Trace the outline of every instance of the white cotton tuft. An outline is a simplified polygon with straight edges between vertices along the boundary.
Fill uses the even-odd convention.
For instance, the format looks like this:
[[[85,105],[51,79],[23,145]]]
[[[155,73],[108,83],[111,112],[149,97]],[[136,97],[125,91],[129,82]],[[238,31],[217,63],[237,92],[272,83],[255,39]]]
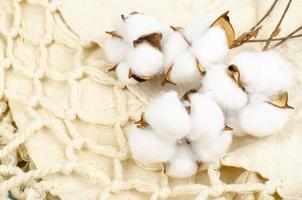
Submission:
[[[124,41],[119,38],[115,37],[111,37],[106,40],[104,44],[103,49],[107,59],[108,59],[110,63],[114,64],[118,64],[120,62],[125,58],[126,54],[127,51],[129,47],[128,46]]]
[[[277,96],[282,93],[286,92],[289,88],[292,82],[292,77],[290,69],[289,63],[285,60],[277,53],[273,51],[265,51],[263,52],[247,52],[241,53],[236,56],[231,60],[230,64],[233,64],[237,66],[240,72],[240,76],[241,82],[246,91],[252,93],[256,93],[265,95],[270,98]]]
[[[207,69],[209,65],[218,63],[219,62],[223,61],[228,51],[228,46],[227,37],[224,30],[221,28],[216,26],[211,28],[195,42],[193,44],[192,50],[201,64],[203,64],[206,69]]]
[[[163,71],[163,56],[161,52],[160,51],[145,43],[142,43],[135,48],[131,48],[128,53],[126,59],[133,74],[143,77],[147,76],[148,77],[153,76]]]
[[[158,19],[152,16],[144,14],[139,13],[137,14],[129,15],[125,20],[125,39],[131,44],[136,40],[142,36],[144,36],[153,33],[161,33],[165,29],[164,27]]]
[[[176,150],[176,145],[172,143],[168,143],[163,141],[154,134],[152,130],[148,129],[141,129],[134,127],[132,127],[129,132],[128,135],[128,141],[132,156],[135,160],[143,164],[153,164],[157,163],[166,162],[171,159],[174,154]]]
[[[189,45],[185,40],[181,33],[177,31],[171,31],[162,41],[162,51],[165,58],[163,59],[165,59],[164,63],[165,67],[167,67],[172,64],[174,63],[174,61],[177,57],[180,54],[189,49]]]
[[[232,132],[234,136],[243,136],[247,134],[243,131],[243,130],[240,123],[239,116],[240,111],[239,110],[237,111],[229,111],[225,113],[225,118],[226,124],[227,126],[232,128],[233,130]]]
[[[167,166],[167,174],[172,177],[177,178],[184,178],[192,176],[196,174],[197,172],[198,166],[195,160],[194,156],[190,147],[188,144],[182,144],[178,146],[176,152],[172,158]]]
[[[264,102],[262,103],[250,105],[245,106],[240,113],[239,118],[242,129],[248,134],[257,137],[262,137],[270,135],[275,133],[281,130],[285,125],[288,120],[289,114],[289,110],[287,109],[279,108],[268,103]]]
[[[125,62],[121,62],[117,67],[115,71],[116,71],[117,77],[120,84],[124,86],[128,84],[134,84],[138,82],[135,79],[131,78],[129,78],[129,67],[127,63]]]
[[[198,141],[193,142],[192,145],[194,151],[197,157],[197,160],[200,161],[207,163],[214,162],[222,156],[228,149],[232,141],[232,133],[229,131],[222,131],[216,138],[211,141],[213,142],[208,142],[204,143],[202,139]]]
[[[207,31],[210,27],[213,22],[219,17],[219,15],[218,13],[212,14],[214,13],[208,14],[202,13],[188,26],[184,28],[184,34],[186,37],[190,42],[194,42],[196,40],[201,37],[201,35]]]
[[[171,91],[163,94],[153,101],[146,110],[144,114],[144,119],[153,129],[157,135],[164,139],[168,141],[174,142],[181,139],[187,135],[191,130],[191,123],[189,115],[187,111],[181,102],[176,91]]]
[[[217,137],[217,135],[224,127],[225,126],[224,121],[224,115],[222,111],[215,101],[214,101],[206,95],[196,93],[190,95],[191,109],[190,115],[192,123],[192,130],[188,137],[189,140],[198,140],[200,139],[206,141],[210,140],[214,137]]]
[[[205,94],[210,96],[224,111],[233,110],[237,110],[241,108],[247,104],[248,99],[246,94],[237,84],[226,72],[225,66],[221,65],[217,65],[215,66],[211,66],[211,70],[210,68],[205,75],[202,80],[202,85],[201,92],[205,93]]]
[[[174,64],[172,65],[172,69],[169,74],[169,80],[177,85],[197,85],[200,83],[202,75],[198,69],[198,67],[197,62],[195,57],[192,53],[188,52],[181,53],[183,54],[178,55],[176,59],[174,60]]]

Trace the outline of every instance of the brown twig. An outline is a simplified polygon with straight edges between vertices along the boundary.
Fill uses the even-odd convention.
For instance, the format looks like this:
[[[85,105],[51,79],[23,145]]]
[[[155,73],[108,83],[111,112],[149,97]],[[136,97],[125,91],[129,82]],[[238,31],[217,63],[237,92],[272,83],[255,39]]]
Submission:
[[[284,39],[288,40],[286,39],[292,39],[300,37],[302,37],[302,34],[298,34],[296,35],[291,35],[289,38],[288,36],[279,38],[273,38],[272,41],[283,41]],[[268,39],[256,39],[254,40],[250,40],[246,42],[248,43],[252,43],[263,42],[267,42]],[[272,46],[274,47],[277,45]]]
[[[292,1],[293,0],[289,0],[285,9],[278,23],[273,31],[270,36],[268,40],[264,46],[262,50],[265,51],[268,49],[270,43],[275,36],[280,32],[280,28],[279,28],[287,12]]]
[[[273,48],[274,48],[280,45],[289,39],[299,36],[299,35],[302,36],[302,34],[294,35],[296,33],[301,30],[302,30],[302,26],[299,27],[291,33],[285,37],[279,42],[272,47]]]
[[[269,15],[271,13],[275,6],[278,1],[279,0],[275,0],[269,9],[263,17],[249,30],[251,31],[258,27]]]
[[[255,39],[261,27],[260,25],[270,14],[274,8],[278,1],[279,0],[275,0],[273,3],[262,18],[252,27],[249,31],[245,32],[238,37],[236,39],[233,43],[232,47],[230,48],[234,48],[240,46],[249,41],[253,36]]]

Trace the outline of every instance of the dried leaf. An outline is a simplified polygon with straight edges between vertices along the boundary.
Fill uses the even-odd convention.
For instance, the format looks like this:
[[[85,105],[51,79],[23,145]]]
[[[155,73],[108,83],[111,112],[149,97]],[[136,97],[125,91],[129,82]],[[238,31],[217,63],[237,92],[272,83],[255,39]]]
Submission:
[[[224,131],[233,131],[233,128],[230,127],[226,125],[225,126],[223,130]]]
[[[137,125],[137,128],[146,128],[150,125],[146,122],[145,123],[144,117],[144,113],[142,113],[141,116],[140,120],[133,123]]]
[[[275,30],[274,31],[272,34],[272,38],[276,37],[281,31],[281,28],[279,27]]]
[[[152,46],[153,47],[159,50],[161,50],[161,44],[162,34],[160,33],[153,33],[146,35],[142,36],[136,40],[134,41],[133,42],[133,46],[135,47],[140,44],[144,42],[146,42]]]
[[[122,36],[118,35],[119,34],[115,31],[107,31],[105,32],[113,37],[116,37],[122,39],[123,39]]]
[[[191,106],[187,106],[185,107],[188,114],[192,113],[191,112]]]
[[[147,76],[143,77],[142,76],[138,76],[132,73],[130,69],[129,72],[129,73],[128,77],[131,78],[135,79],[137,82],[143,82],[152,78],[152,77]]]
[[[115,71],[118,65],[119,64],[116,64],[112,66],[107,69],[107,72],[110,72]]]
[[[140,12],[136,11],[131,12],[129,15],[133,15],[140,14]]]
[[[220,16],[212,23],[210,27],[217,26],[221,27],[226,32],[228,43],[229,48],[231,48],[235,39],[235,32],[231,23],[228,15],[229,11],[227,11]]]
[[[256,38],[258,34],[260,29],[262,28],[260,27],[259,27],[255,29],[244,33],[242,34],[236,39],[231,47],[232,48],[234,48],[240,46],[251,39],[252,38]]]
[[[130,15],[126,16],[122,14],[121,17],[124,22],[128,17],[132,15],[141,14],[140,12],[134,11],[130,13],[128,14]]]
[[[229,65],[228,69],[228,73],[230,77],[234,80],[241,89],[243,89],[244,92],[245,90],[241,83],[240,78],[240,72],[237,66],[232,64],[233,65]]]
[[[171,83],[169,84],[177,85],[169,80],[169,75],[173,67],[173,64],[171,64],[168,68],[168,69],[165,73],[163,78],[161,82],[161,86],[163,86],[167,83]]]
[[[189,46],[192,46],[191,42],[186,38],[183,32],[183,28],[182,27],[178,27],[170,26],[170,27],[172,30],[180,33]]]
[[[204,67],[201,63],[201,62],[198,61],[198,59],[196,59],[196,63],[198,70],[199,71],[201,76],[204,76],[206,73],[206,71]]]
[[[198,92],[198,90],[196,89],[191,89],[185,93],[182,97],[181,100],[184,101],[189,101],[189,96],[194,93]]]
[[[183,31],[183,27],[178,27],[170,26],[170,27],[173,31],[182,32]]]
[[[194,89],[191,89],[184,94],[181,99],[181,100],[183,103],[188,113],[189,114],[191,113],[191,109],[189,96],[194,93],[198,92],[198,90],[193,88]],[[189,104],[184,103],[185,102],[189,102]]]
[[[294,107],[288,105],[288,93],[286,92],[282,94],[275,99],[267,103],[271,103],[270,104],[280,108],[294,109]]]

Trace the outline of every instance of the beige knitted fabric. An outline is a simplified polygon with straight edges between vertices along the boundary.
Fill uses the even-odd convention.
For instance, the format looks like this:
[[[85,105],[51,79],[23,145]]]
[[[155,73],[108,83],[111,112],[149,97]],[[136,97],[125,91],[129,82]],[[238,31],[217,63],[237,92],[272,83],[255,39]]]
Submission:
[[[280,196],[287,199],[302,199],[302,145],[301,120],[302,46],[301,39],[292,40],[278,49],[293,65],[292,71],[295,75],[295,83],[290,92],[290,104],[295,107],[295,112],[287,126],[281,133],[265,139],[243,138],[236,138],[230,151],[219,161],[208,166],[201,166],[198,174],[194,177],[183,179],[171,179],[164,174],[162,166],[143,166],[132,159],[127,144],[127,125],[138,119],[150,101],[161,89],[157,80],[124,89],[119,87],[113,74],[106,73],[109,64],[104,57],[101,47],[105,30],[111,30],[114,20],[119,14],[136,10],[157,16],[168,24],[181,26],[188,23],[202,11],[207,12],[230,10],[231,20],[238,34],[249,29],[263,14],[273,1],[247,0],[235,0],[231,1],[217,0],[80,0],[30,0],[26,1],[10,0],[0,0],[0,147],[0,199],[16,198],[29,200],[54,199],[71,200],[142,199],[198,199],[274,199]],[[302,1],[294,0],[283,24],[281,36],[290,32],[302,24]],[[287,1],[280,0],[275,12],[266,22],[259,37],[266,38],[280,15]],[[231,51],[231,54],[247,49],[261,49],[260,44],[251,44]]]

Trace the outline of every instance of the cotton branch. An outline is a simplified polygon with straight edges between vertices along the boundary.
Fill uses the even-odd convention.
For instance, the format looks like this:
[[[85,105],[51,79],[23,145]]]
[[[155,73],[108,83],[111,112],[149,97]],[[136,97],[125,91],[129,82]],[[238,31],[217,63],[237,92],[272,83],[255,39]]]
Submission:
[[[278,35],[280,31],[281,31],[280,26],[287,12],[292,1],[293,0],[289,0],[287,5],[278,23],[275,28],[271,34],[264,47],[263,46],[263,51],[266,51],[268,48],[270,43],[274,37]]]
[[[289,36],[289,35],[285,37],[277,38],[273,38],[272,41],[280,41],[284,41],[284,42],[289,39],[293,39],[297,38],[302,37],[302,34],[296,34],[298,35],[293,35]],[[250,40],[245,43],[254,43],[263,42],[267,42],[268,39],[257,39],[253,40]],[[277,44],[272,47],[273,48],[277,46],[277,45]],[[279,43],[282,44],[279,42],[278,45],[279,47]]]
[[[274,8],[278,1],[279,0],[275,0],[273,3],[262,18],[252,27],[249,31],[245,32],[238,37],[234,42],[231,48],[234,48],[242,45],[247,42],[253,37],[255,38],[256,37],[258,33],[261,28],[260,24],[268,17]]]
[[[293,38],[300,37],[302,36],[302,34],[294,35],[296,33],[301,30],[302,30],[302,26],[301,26],[294,31],[285,37],[281,39],[281,41],[274,45],[272,48],[274,48],[280,45],[289,39]]]

